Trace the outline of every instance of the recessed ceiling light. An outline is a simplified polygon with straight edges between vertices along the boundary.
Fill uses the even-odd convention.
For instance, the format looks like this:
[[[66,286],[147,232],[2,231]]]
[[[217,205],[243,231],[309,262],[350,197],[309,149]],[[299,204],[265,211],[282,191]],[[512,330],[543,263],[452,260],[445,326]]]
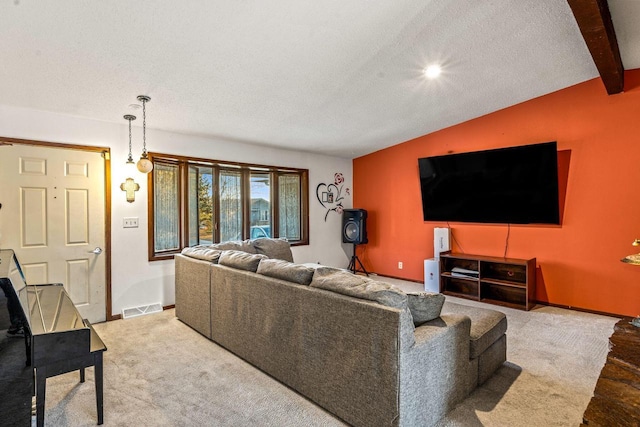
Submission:
[[[433,64],[429,66],[424,69],[424,73],[426,77],[432,79],[438,77],[441,73],[441,67],[438,65]]]

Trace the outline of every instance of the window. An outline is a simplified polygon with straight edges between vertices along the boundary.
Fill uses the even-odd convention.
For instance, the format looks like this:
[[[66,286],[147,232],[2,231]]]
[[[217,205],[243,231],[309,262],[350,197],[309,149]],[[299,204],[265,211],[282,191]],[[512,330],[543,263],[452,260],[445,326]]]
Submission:
[[[188,193],[188,208],[189,216],[188,220],[189,240],[189,246],[200,244],[210,244],[214,241],[213,236],[215,223],[213,213],[213,168],[208,167],[188,165],[189,174],[188,179],[189,184]]]
[[[224,162],[154,153],[149,153],[154,166],[149,183],[149,259],[156,260],[169,258],[187,246],[262,237],[286,238],[293,245],[308,244],[308,170]]]
[[[154,247],[156,253],[178,250],[180,246],[179,241],[179,216],[175,213],[179,212],[179,169],[177,165],[171,164],[160,164],[154,165],[153,175],[153,179],[155,183],[154,200],[155,215],[154,228]]]
[[[279,225],[280,236],[292,241],[302,240],[301,229],[298,225],[301,221],[302,211],[301,176],[296,174],[282,174],[279,178],[279,216],[280,220]]]
[[[271,237],[271,177],[270,173],[262,172],[250,172],[250,201],[251,205],[250,232],[250,238],[267,237]]]

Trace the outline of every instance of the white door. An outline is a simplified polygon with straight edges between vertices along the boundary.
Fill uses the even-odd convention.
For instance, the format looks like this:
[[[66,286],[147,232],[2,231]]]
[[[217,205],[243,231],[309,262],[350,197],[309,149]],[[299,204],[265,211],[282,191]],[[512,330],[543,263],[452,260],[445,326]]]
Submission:
[[[69,149],[24,145],[0,145],[0,248],[13,249],[23,267],[28,284],[51,283],[62,283],[83,317],[92,322],[106,321],[105,289],[106,285],[106,256],[102,252],[105,246],[105,162],[102,153]]]

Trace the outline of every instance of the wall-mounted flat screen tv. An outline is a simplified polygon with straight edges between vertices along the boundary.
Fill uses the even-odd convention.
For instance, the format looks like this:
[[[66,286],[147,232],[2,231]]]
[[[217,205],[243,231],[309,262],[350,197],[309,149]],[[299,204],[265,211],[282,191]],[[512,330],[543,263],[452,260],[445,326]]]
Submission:
[[[557,142],[548,142],[539,144],[429,157],[418,159],[424,221],[440,221],[517,224],[560,224],[558,188]]]

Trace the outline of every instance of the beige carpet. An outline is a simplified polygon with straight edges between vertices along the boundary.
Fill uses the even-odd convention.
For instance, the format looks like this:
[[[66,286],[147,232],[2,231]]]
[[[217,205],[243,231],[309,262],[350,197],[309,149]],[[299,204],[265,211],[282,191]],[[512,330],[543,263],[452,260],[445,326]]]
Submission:
[[[105,357],[105,391],[104,402],[105,426],[344,426],[341,421],[287,387],[216,345],[176,319],[172,309],[161,313],[94,325],[108,347]],[[488,306],[506,313],[508,320],[508,361],[495,376],[472,394],[440,423],[440,427],[459,426],[578,426],[608,352],[608,339],[618,319],[543,306],[527,312]],[[48,379],[45,426],[95,426],[96,418],[93,369],[88,369],[86,383],[79,384],[77,372]],[[419,289],[419,284],[388,279],[406,290]],[[455,302],[472,305],[484,305],[450,297]]]

